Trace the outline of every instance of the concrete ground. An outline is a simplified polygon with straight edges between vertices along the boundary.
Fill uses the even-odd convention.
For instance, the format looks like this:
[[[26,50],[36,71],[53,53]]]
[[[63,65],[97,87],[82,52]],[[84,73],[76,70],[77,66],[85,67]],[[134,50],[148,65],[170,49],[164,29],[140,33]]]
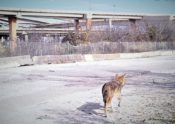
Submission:
[[[75,123],[84,124],[104,124],[108,123],[125,124],[131,123],[136,124],[150,124],[154,123],[161,124],[170,124],[175,123],[175,56],[158,57],[134,59],[126,59],[106,61],[90,62],[67,64],[36,65],[32,66],[26,66],[11,68],[0,68],[0,124],[65,124],[77,124]],[[113,113],[109,108],[108,118],[104,117],[102,96],[101,91],[102,85],[106,82],[111,80],[116,73],[126,73],[127,77],[127,81],[122,92],[122,100],[121,107],[117,106],[118,102],[114,97],[112,104],[114,109]]]

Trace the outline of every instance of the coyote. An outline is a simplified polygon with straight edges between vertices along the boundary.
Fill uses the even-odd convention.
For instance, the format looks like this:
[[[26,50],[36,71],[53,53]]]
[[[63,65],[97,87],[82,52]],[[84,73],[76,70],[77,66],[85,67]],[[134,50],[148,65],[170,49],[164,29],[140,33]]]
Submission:
[[[106,118],[107,116],[107,106],[110,105],[111,105],[111,109],[112,107],[111,103],[113,96],[116,96],[117,97],[119,101],[118,105],[120,108],[121,96],[121,91],[125,83],[125,73],[124,75],[120,75],[116,74],[115,78],[113,78],[115,79],[109,82],[104,84],[102,88],[102,93],[104,104],[104,111]]]

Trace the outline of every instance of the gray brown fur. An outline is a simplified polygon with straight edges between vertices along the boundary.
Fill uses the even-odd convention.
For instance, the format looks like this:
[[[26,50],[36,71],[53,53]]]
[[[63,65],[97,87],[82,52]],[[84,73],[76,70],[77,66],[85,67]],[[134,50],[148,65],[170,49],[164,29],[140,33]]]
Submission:
[[[102,93],[104,104],[104,112],[106,117],[107,115],[107,106],[110,105],[111,105],[112,100],[113,96],[116,96],[117,97],[119,101],[118,106],[120,106],[121,98],[121,91],[125,83],[125,79],[124,77],[125,75],[120,76],[116,75],[115,80],[113,80],[109,82],[104,84],[102,88]]]

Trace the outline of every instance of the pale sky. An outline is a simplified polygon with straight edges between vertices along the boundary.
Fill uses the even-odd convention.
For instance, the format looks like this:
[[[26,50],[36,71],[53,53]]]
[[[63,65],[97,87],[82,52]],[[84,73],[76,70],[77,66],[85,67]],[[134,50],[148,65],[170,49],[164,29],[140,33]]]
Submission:
[[[0,9],[1,7],[10,8],[17,8],[36,9],[44,9],[63,10],[67,10],[86,11],[105,12],[120,12],[139,13],[147,13],[166,14],[175,14],[175,0],[0,0]]]

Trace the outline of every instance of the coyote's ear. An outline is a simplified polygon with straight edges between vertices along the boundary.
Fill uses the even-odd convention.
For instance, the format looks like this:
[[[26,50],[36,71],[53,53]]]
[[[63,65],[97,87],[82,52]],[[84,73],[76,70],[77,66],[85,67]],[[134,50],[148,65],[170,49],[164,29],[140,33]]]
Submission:
[[[115,79],[115,80],[120,82],[123,83],[125,82],[125,75],[127,74],[120,75],[116,74]]]
[[[125,74],[121,75],[117,74],[115,76],[116,81],[117,80],[123,78],[127,75]]]
[[[120,77],[125,78],[126,76],[126,74],[124,74]]]

